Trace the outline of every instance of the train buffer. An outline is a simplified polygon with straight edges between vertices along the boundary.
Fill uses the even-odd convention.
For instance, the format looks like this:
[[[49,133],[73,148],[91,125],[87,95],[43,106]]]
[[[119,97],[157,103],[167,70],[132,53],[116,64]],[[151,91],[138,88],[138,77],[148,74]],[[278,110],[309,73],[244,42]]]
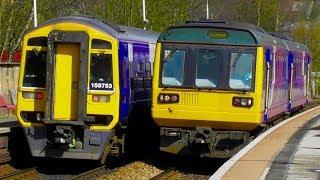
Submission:
[[[248,145],[238,153],[226,162],[212,175],[210,179],[263,179],[320,179],[320,108],[319,106],[287,119],[266,131],[255,139]]]

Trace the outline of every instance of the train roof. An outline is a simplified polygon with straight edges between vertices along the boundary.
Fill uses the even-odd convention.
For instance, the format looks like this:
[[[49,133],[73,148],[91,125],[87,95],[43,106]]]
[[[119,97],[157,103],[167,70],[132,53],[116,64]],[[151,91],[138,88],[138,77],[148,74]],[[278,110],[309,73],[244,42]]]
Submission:
[[[232,36],[236,39],[229,42],[234,43],[237,45],[244,45],[267,46],[274,46],[292,49],[295,50],[309,51],[307,47],[303,44],[292,41],[289,37],[283,34],[275,32],[269,33],[264,30],[260,27],[252,24],[232,21],[219,21],[205,20],[203,21],[186,21],[185,23],[169,27],[166,31],[161,34],[158,41],[166,41],[167,36],[173,35],[172,31],[180,29],[191,28],[202,28],[223,29],[245,31],[250,33],[250,35],[246,35],[248,39],[254,37],[255,42],[251,41],[246,41],[242,39],[238,40],[240,35],[244,36],[246,34],[240,34]],[[216,42],[222,42],[221,40]],[[203,39],[203,34],[202,37]]]
[[[110,22],[107,22],[97,18],[84,16],[66,16],[64,17],[60,17],[46,21],[42,23],[36,28],[31,30],[32,31],[39,28],[49,25],[57,23],[66,22],[73,22],[86,25],[91,26],[100,30],[108,34],[109,34],[115,38],[120,40],[131,41],[141,42],[156,43],[157,40],[160,33],[158,33],[147,30],[131,27],[118,25]]]
[[[252,24],[246,23],[237,22],[233,21],[216,21],[207,20],[203,21],[187,21],[183,24],[173,26],[173,28],[186,27],[205,27],[224,28],[233,29],[244,30],[258,31],[261,32],[266,33],[263,29],[258,26]]]

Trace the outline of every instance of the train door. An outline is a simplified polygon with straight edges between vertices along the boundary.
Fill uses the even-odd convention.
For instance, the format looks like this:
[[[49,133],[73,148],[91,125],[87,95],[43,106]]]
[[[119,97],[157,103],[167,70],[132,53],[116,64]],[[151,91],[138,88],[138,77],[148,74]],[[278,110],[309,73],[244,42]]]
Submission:
[[[293,52],[290,52],[289,50],[288,59],[288,96],[289,96],[288,100],[288,104],[287,111],[290,111],[292,106],[292,102],[293,88],[293,70],[294,56]]]
[[[59,120],[76,120],[77,118],[78,93],[79,73],[79,62],[80,48],[80,44],[72,43],[57,43],[56,49],[54,81],[54,105],[53,109],[54,119]]]
[[[307,98],[309,98],[310,94],[311,93],[309,87],[310,89],[310,64],[311,58],[309,54],[308,54],[306,58],[305,65],[306,81],[305,83],[306,93]]]

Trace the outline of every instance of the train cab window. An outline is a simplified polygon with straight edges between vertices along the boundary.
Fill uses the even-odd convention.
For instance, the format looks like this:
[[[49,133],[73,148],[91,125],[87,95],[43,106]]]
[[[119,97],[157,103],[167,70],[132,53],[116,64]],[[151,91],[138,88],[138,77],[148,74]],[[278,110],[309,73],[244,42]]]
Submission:
[[[48,43],[48,41],[47,37],[43,36],[39,37],[35,37],[28,39],[27,44],[29,46],[38,46],[47,47]]]
[[[180,86],[183,84],[184,72],[184,65],[186,53],[187,52],[183,49],[165,49],[164,52],[164,57],[162,63],[163,67],[162,68],[162,83],[163,85],[174,86]]]
[[[251,89],[252,84],[253,62],[254,56],[253,54],[243,53],[231,53],[230,73],[230,77],[229,84],[230,88],[235,89],[240,89],[247,90]]]
[[[197,87],[207,87],[214,88],[217,86],[219,66],[221,57],[221,53],[217,50],[200,49],[197,54],[198,58],[197,59],[197,73],[196,80],[195,82]]]
[[[99,54],[93,53],[91,54],[90,73],[90,82],[89,89],[92,90],[113,90],[113,79],[112,60],[112,55],[110,54],[105,54],[101,53]]]
[[[47,54],[46,52],[28,51],[26,52],[25,69],[23,81],[23,86],[26,87],[40,87],[44,88],[45,87],[46,79],[46,64]]]
[[[96,39],[92,39],[91,49],[112,49],[112,46],[110,42],[104,40]]]

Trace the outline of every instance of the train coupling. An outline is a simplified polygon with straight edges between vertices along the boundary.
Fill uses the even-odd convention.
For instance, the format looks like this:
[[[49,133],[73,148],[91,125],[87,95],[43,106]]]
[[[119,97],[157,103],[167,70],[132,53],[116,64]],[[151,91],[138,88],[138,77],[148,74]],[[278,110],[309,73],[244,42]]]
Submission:
[[[250,132],[238,131],[216,131],[209,127],[183,128],[172,128],[162,127],[160,130],[160,150],[166,152],[174,154],[187,155],[195,155],[203,157],[228,158],[232,156],[248,143],[250,140]]]
[[[82,149],[83,144],[82,143],[76,136],[76,134],[74,130],[73,130],[71,126],[56,126],[54,130],[52,131],[51,136],[51,143],[55,143],[53,144],[64,146],[65,148],[78,149]]]

